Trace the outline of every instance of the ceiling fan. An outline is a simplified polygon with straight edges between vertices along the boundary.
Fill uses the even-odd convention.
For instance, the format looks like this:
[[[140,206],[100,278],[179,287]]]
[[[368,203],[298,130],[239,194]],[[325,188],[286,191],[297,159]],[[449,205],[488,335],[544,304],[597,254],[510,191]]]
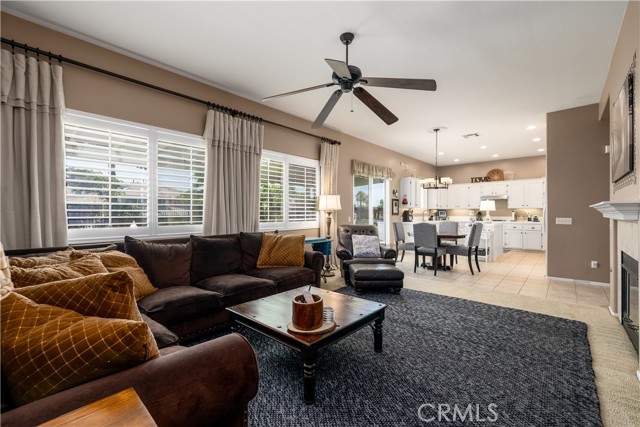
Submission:
[[[384,78],[362,77],[362,71],[356,66],[348,64],[348,50],[355,37],[353,33],[347,32],[340,35],[340,40],[346,47],[346,62],[330,59],[324,59],[333,70],[332,82],[263,98],[263,101],[331,86],[339,85],[340,89],[333,93],[313,123],[312,128],[320,128],[325,121],[343,93],[352,93],[388,125],[395,123],[399,119],[367,91],[361,86],[354,87],[358,84],[367,86],[432,91],[436,90],[436,80],[424,79]]]

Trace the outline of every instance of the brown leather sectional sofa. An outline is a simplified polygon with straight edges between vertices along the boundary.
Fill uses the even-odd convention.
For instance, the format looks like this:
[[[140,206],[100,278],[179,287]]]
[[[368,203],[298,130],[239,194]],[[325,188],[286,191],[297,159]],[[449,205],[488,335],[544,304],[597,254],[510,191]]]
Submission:
[[[305,252],[305,267],[288,267],[257,269],[256,264],[262,241],[262,233],[242,233],[231,235],[143,241],[132,239],[117,244],[118,249],[132,255],[158,290],[138,301],[138,306],[144,319],[149,325],[160,348],[161,356],[130,369],[71,388],[23,406],[3,412],[0,418],[3,427],[36,425],[82,406],[130,387],[134,388],[159,426],[198,426],[202,425],[233,426],[247,425],[247,403],[257,394],[258,370],[255,354],[247,341],[241,335],[231,334],[190,347],[180,345],[229,325],[226,307],[309,284],[319,287],[324,259],[320,252]],[[6,251],[9,256],[51,252],[66,248],[45,248],[34,250]],[[95,249],[105,245],[78,245],[77,249]],[[3,381],[2,397],[4,409],[8,394]]]

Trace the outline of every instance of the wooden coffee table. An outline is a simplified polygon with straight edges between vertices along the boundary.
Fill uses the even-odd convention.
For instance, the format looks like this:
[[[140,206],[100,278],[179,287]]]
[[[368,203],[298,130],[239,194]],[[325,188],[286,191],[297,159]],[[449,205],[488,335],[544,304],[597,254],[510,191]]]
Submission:
[[[289,332],[286,326],[292,321],[292,298],[309,288],[305,286],[300,288],[234,306],[228,308],[233,331],[238,331],[239,326],[244,326],[256,331],[298,352],[303,362],[303,387],[304,401],[308,404],[314,404],[315,397],[316,368],[319,352],[366,326],[372,324],[374,340],[374,351],[382,353],[382,329],[386,305],[384,304],[313,287],[312,293],[320,295],[323,299],[323,307],[334,307],[334,319],[337,325],[333,331],[319,335],[306,335]]]

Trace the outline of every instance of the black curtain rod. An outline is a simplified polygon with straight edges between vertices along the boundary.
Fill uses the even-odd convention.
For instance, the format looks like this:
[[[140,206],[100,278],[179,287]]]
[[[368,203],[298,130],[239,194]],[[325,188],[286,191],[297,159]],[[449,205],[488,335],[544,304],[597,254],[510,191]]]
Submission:
[[[1,42],[10,46],[13,53],[16,47],[26,52],[34,52],[38,58],[42,55],[49,58],[50,61],[54,59],[61,63],[64,62],[131,83],[158,91],[205,105],[209,108],[216,109],[230,114],[234,116],[239,116],[248,119],[277,126],[309,136],[322,139],[332,143],[340,144],[340,142],[332,140],[307,132],[274,122],[221,105],[204,100],[142,81],[120,74],[65,57],[61,55],[56,55],[49,51],[43,51],[38,48],[19,43],[2,37]]]

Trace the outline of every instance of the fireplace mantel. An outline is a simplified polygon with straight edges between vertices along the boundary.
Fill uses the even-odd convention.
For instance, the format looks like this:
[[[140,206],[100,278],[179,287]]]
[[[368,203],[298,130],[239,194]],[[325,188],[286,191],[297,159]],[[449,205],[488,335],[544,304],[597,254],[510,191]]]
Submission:
[[[589,206],[599,211],[605,218],[623,221],[638,221],[640,218],[640,201],[603,201],[596,204]]]

